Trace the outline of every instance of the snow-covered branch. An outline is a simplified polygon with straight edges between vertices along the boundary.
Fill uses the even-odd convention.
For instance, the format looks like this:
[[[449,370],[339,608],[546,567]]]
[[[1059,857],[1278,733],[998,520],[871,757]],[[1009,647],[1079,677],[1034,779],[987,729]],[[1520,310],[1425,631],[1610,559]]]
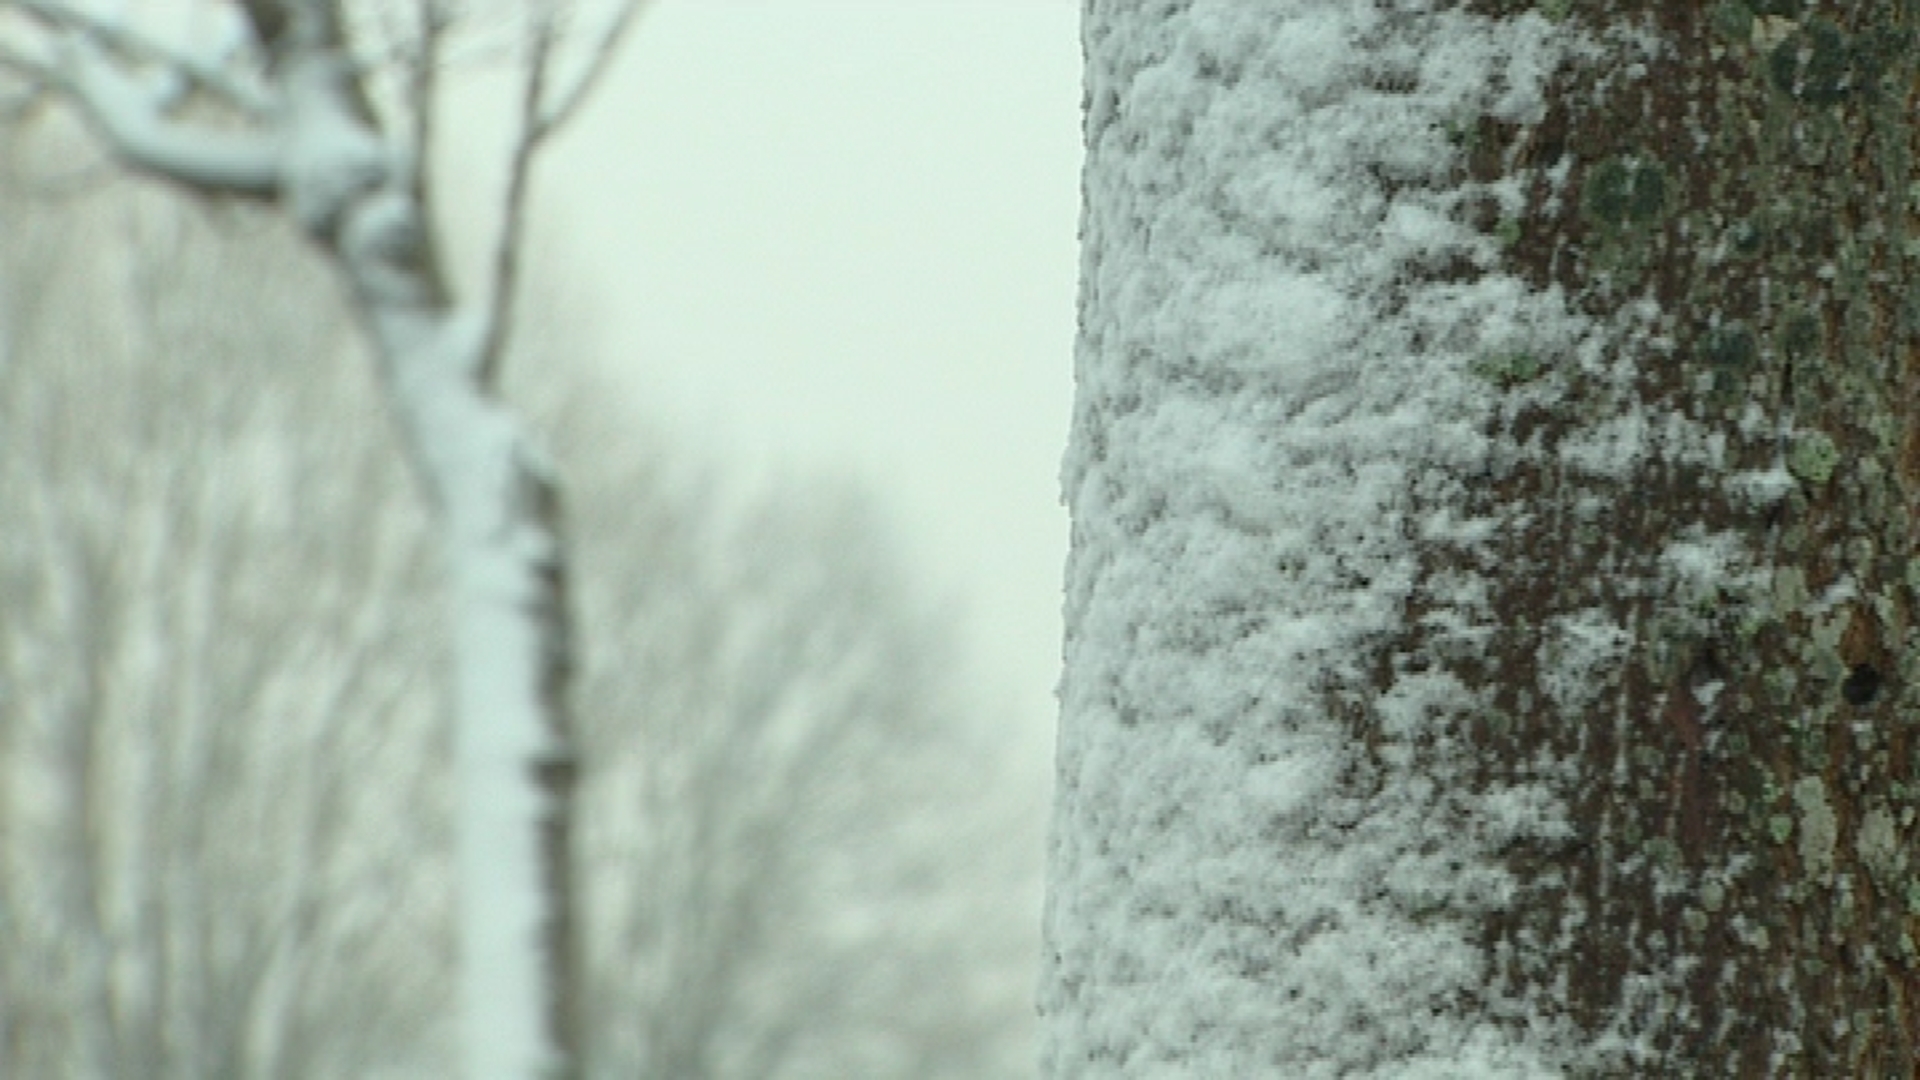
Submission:
[[[52,91],[69,99],[95,128],[110,151],[125,164],[212,194],[269,197],[277,191],[276,149],[269,134],[259,124],[273,112],[267,93],[227,73],[217,56],[200,56],[159,42],[123,24],[54,0],[14,0],[7,7],[41,30],[38,41],[9,41],[0,56],[0,64],[26,76],[39,92]],[[176,110],[189,89],[199,89],[235,110],[250,126],[219,128],[180,119]]]
[[[175,120],[166,113],[171,95],[164,85],[145,83],[124,70],[87,34],[72,34],[57,46],[58,59],[47,69],[91,121],[114,154],[129,165],[208,193],[264,198],[276,194],[279,183],[279,152],[271,137],[258,130],[222,131]]]
[[[159,41],[131,27],[53,0],[15,0],[17,8],[51,31],[79,34],[95,41],[128,62],[158,65],[170,79],[196,88],[225,105],[255,119],[265,119],[274,110],[271,96],[258,86],[231,73],[225,64],[227,48],[218,48],[209,56],[198,56]]]

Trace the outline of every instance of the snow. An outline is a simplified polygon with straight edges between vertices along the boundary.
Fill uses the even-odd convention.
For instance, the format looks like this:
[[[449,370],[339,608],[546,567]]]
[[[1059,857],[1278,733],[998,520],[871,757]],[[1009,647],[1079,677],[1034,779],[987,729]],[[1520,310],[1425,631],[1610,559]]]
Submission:
[[[1596,607],[1554,618],[1546,633],[1541,656],[1542,688],[1558,707],[1567,711],[1577,710],[1589,704],[1601,690],[1598,676],[1618,671],[1633,641],[1632,632],[1613,621],[1604,610]]]
[[[164,114],[166,88],[147,85],[121,71],[88,39],[76,35],[66,44],[60,70],[91,121],[100,128],[107,142],[121,158],[136,166],[211,191],[269,195],[278,183],[278,152],[272,141],[255,132],[188,129],[170,122]]]
[[[1681,603],[1691,607],[1713,606],[1722,592],[1737,584],[1746,586],[1751,584],[1748,574],[1742,572],[1744,561],[1742,539],[1732,532],[1708,533],[1696,525],[1688,527],[1682,536],[1668,543],[1660,554],[1666,584]]]
[[[342,213],[360,196],[396,174],[390,149],[354,109],[356,100],[350,87],[353,72],[345,58],[329,52],[292,59],[283,80],[286,102],[284,119],[280,126],[279,178],[281,202],[309,232],[325,236]]]
[[[1074,516],[1042,1004],[1049,1076],[1540,1077],[1558,1074],[1556,1030],[1496,992],[1469,920],[1508,901],[1513,885],[1494,853],[1516,838],[1565,836],[1564,811],[1545,789],[1450,784],[1452,725],[1482,704],[1477,691],[1446,671],[1394,655],[1420,575],[1418,542],[1471,545],[1492,528],[1463,511],[1468,485],[1484,464],[1493,390],[1473,365],[1491,355],[1572,356],[1587,328],[1558,299],[1495,272],[1497,244],[1458,225],[1452,132],[1482,113],[1524,123],[1542,111],[1542,80],[1572,43],[1538,15],[1494,21],[1414,2],[1197,0],[1153,9],[1092,4],[1086,12],[1088,102],[1078,399],[1062,483]],[[1470,651],[1485,636],[1484,585],[1465,572],[1420,585],[1428,643]],[[1617,629],[1573,620],[1556,630],[1564,646],[1597,665],[1617,654]],[[1609,471],[1642,451],[1645,427],[1599,433],[1584,464]],[[1436,282],[1426,272],[1458,259],[1489,271],[1474,281]],[[1338,710],[1366,717],[1380,745],[1367,754]],[[1381,667],[1401,672],[1383,692],[1370,689]]]
[[[1729,490],[1756,508],[1769,508],[1779,503],[1798,486],[1794,478],[1783,465],[1777,464],[1766,470],[1744,470],[1730,474],[1725,482]]]
[[[423,334],[398,291],[402,315],[373,319],[395,350],[393,387],[445,519],[446,556],[457,640],[455,766],[459,781],[457,856],[461,924],[464,1075],[472,1080],[534,1076],[548,1066],[542,927],[546,909],[538,826],[545,816],[545,798],[530,766],[553,749],[538,696],[542,674],[537,665],[547,646],[539,620],[537,580],[553,556],[551,539],[520,520],[515,512],[522,434],[502,407],[479,396],[470,378],[483,334],[472,314],[452,313],[442,319],[437,334]],[[387,214],[376,196],[370,214]]]
[[[462,1075],[470,1080],[507,1080],[542,1075],[553,1065],[546,1025],[545,893],[540,826],[549,808],[533,767],[554,750],[540,695],[548,646],[541,583],[554,557],[554,540],[524,514],[526,467],[533,467],[524,432],[502,405],[480,393],[476,378],[487,336],[484,316],[471,309],[446,308],[411,256],[422,236],[421,207],[391,180],[398,175],[384,146],[360,126],[338,96],[348,84],[330,60],[322,57],[300,65],[286,84],[291,99],[282,173],[287,207],[308,231],[336,240],[336,251],[377,347],[414,463],[440,517],[455,647],[456,866],[459,916]]]

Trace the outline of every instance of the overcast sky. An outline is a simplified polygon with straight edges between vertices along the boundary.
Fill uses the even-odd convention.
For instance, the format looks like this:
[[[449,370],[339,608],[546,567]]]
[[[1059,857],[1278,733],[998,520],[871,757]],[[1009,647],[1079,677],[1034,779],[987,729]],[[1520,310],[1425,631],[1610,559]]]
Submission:
[[[1039,748],[1050,745],[1065,526],[1056,481],[1069,410],[1075,284],[1079,141],[1078,4],[1065,0],[660,0],[642,18],[593,105],[541,166],[538,211],[547,257],[563,259],[623,377],[670,431],[744,463],[799,462],[865,477],[901,523],[909,560],[939,594],[962,600],[984,672]]]

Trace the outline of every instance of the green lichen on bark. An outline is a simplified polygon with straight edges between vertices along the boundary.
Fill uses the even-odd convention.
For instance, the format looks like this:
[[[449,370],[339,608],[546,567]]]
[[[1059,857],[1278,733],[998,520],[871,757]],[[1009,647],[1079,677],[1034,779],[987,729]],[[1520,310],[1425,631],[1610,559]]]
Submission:
[[[1631,1033],[1645,1057],[1588,1064],[1598,1074],[1819,1077],[1920,1075],[1920,876],[1905,855],[1917,843],[1920,565],[1913,548],[1920,494],[1920,330],[1915,41],[1920,5],[1912,0],[1780,0],[1679,4],[1650,0],[1590,0],[1554,10],[1518,2],[1472,4],[1484,12],[1540,11],[1609,43],[1608,59],[1567,72],[1544,122],[1525,130],[1485,127],[1472,139],[1474,172],[1489,179],[1518,172],[1531,189],[1516,240],[1503,245],[1508,270],[1561,289],[1609,335],[1604,356],[1543,358],[1548,376],[1524,382],[1489,378],[1508,395],[1498,436],[1511,448],[1488,511],[1509,524],[1496,554],[1505,575],[1495,605],[1511,627],[1550,625],[1566,612],[1599,610],[1637,641],[1621,670],[1598,674],[1593,703],[1574,709],[1547,703],[1540,643],[1511,629],[1496,636],[1484,673],[1516,725],[1486,748],[1491,778],[1532,775],[1542,760],[1562,761],[1573,820],[1584,823],[1574,860],[1516,852],[1525,902],[1487,929],[1509,986],[1589,1030]],[[1722,537],[1731,551],[1723,584],[1704,593],[1662,558],[1683,535]],[[1646,433],[1621,474],[1571,464],[1622,416]]]
[[[1513,351],[1483,357],[1472,366],[1473,373],[1478,377],[1496,385],[1505,387],[1530,382],[1542,376],[1546,370],[1543,361],[1533,353],[1524,351]]]
[[[1787,463],[1788,470],[1804,483],[1817,485],[1827,483],[1840,461],[1840,452],[1831,439],[1820,431],[1799,433],[1793,437]]]

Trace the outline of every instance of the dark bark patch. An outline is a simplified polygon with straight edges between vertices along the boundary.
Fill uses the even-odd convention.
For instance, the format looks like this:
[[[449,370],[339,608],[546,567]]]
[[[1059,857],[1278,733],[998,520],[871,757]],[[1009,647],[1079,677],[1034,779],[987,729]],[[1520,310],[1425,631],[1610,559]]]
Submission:
[[[1583,194],[1584,207],[1588,215],[1604,226],[1614,227],[1649,224],[1659,219],[1667,204],[1667,179],[1656,161],[1631,155],[1612,157],[1599,163],[1588,173]]]
[[[1867,707],[1879,698],[1884,679],[1872,664],[1862,663],[1853,666],[1841,684],[1841,695],[1848,704],[1857,707]]]

